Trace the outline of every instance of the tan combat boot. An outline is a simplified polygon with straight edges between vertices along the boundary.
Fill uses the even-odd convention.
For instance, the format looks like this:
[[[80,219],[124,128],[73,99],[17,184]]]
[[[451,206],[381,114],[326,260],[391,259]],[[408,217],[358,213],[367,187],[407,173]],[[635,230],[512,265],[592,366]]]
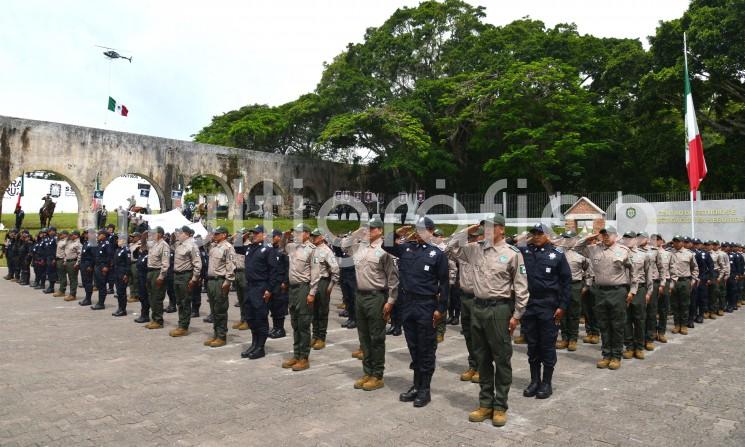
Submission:
[[[64,293],[60,291],[57,291],[52,294],[53,297],[62,297],[66,295]]]
[[[473,377],[477,372],[473,369],[468,368],[468,370],[461,374],[460,379],[462,381],[471,381]]]
[[[163,328],[163,326],[157,322],[153,321],[144,326],[148,329],[159,329]]]
[[[471,382],[474,383],[480,383],[480,375],[478,371],[473,375],[472,379],[471,377]]]
[[[298,359],[293,357],[284,361],[281,366],[286,369],[292,368],[298,361]]]
[[[474,422],[482,422],[492,417],[493,413],[493,409],[483,407],[479,407],[479,408],[469,413],[469,421]]]
[[[583,343],[592,344],[593,342],[593,335],[589,334],[582,338]]]
[[[64,299],[64,301],[75,301],[76,299],[76,297],[71,295],[67,295]]]
[[[209,346],[212,348],[216,348],[225,346],[226,344],[226,340],[221,338],[216,338],[211,342]]]
[[[493,426],[500,427],[504,426],[507,422],[507,418],[506,411],[500,410],[495,410],[493,411],[492,422]]]
[[[129,303],[139,302],[139,297],[130,295],[127,300],[128,304]]]
[[[368,375],[364,375],[364,376],[357,380],[354,384],[354,388],[357,389],[362,389],[363,385],[372,377]]]
[[[645,355],[644,351],[640,350],[635,350],[634,353],[634,358],[638,359],[639,360],[643,360],[645,359]]]
[[[518,336],[516,336],[513,341],[514,344],[526,344],[526,340],[525,340],[524,336],[520,335]]]
[[[292,370],[298,372],[296,371],[300,371],[305,370],[309,368],[309,360],[307,359],[300,359],[292,366]]]
[[[645,344],[645,349],[648,351],[653,351],[655,348],[654,343],[651,341],[647,341]]]
[[[352,352],[351,356],[359,360],[363,360],[364,356],[364,352],[360,349],[359,350]]]
[[[679,331],[681,335],[688,335],[688,327],[684,326],[681,326]]]
[[[716,320],[717,318],[717,313],[715,312],[710,312],[708,318],[712,320]]]
[[[627,348],[627,349],[623,351],[622,356],[625,359],[632,359],[634,356],[634,351],[630,349]]]
[[[718,316],[724,316],[724,311],[722,310],[718,310],[717,313]]]
[[[188,330],[180,327],[177,328],[173,330],[168,334],[172,337],[180,337],[185,336],[189,334]]]
[[[382,378],[380,378],[372,376],[369,380],[364,383],[362,387],[363,391],[371,391],[379,389],[384,387],[384,382]]]
[[[608,365],[608,369],[612,370],[616,370],[620,368],[621,366],[621,362],[619,359],[613,358],[615,359],[611,359]]]
[[[675,326],[671,331],[672,334],[676,334],[680,333],[681,329],[681,326],[677,325],[675,325]]]
[[[555,344],[555,349],[560,350],[567,349],[569,342],[565,340],[558,340]]]
[[[212,337],[208,339],[202,344],[205,346],[210,346],[211,344],[216,338]]]
[[[568,342],[567,349],[568,351],[573,352],[577,350],[577,342],[576,340],[572,340]]]
[[[599,369],[603,369],[608,368],[610,363],[610,359],[608,358],[603,358],[596,363],[596,367]]]
[[[326,345],[325,341],[320,339],[315,339],[317,340],[313,343],[312,348],[315,350],[321,350],[325,348],[327,346]]]
[[[667,343],[667,339],[665,335],[663,334],[658,334],[657,339],[657,341],[664,344]]]

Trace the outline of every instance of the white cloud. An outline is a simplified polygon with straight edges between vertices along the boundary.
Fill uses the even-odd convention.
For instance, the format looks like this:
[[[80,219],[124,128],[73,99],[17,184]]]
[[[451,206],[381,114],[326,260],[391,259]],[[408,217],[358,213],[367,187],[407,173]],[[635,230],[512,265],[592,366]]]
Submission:
[[[187,139],[210,121],[212,116],[252,103],[282,104],[314,89],[321,75],[323,62],[332,60],[349,42],[360,42],[367,27],[378,26],[399,6],[416,6],[417,1],[366,0],[270,1],[155,1],[133,0],[125,2],[13,0],[4,4],[0,20],[0,114],[83,125],[110,129],[183,139]],[[605,37],[645,38],[653,34],[658,21],[680,17],[687,7],[688,0],[594,0],[474,1],[486,7],[487,22],[502,25],[528,15],[551,26],[563,22],[576,22],[580,32]],[[128,107],[131,116],[123,118],[106,111],[109,64],[111,68],[111,96]],[[120,60],[108,62],[96,44],[120,48],[123,55],[133,55],[133,63]]]

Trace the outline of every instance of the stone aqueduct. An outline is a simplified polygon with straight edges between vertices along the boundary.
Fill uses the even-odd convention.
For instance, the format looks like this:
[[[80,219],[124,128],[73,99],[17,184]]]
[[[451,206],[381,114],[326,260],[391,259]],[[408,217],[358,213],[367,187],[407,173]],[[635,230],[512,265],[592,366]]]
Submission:
[[[26,171],[50,171],[63,177],[71,186],[77,195],[79,215],[78,224],[82,229],[93,223],[92,199],[97,176],[102,188],[121,175],[136,174],[148,180],[158,192],[163,210],[172,209],[170,192],[182,181],[185,186],[195,177],[204,176],[213,178],[223,187],[229,198],[229,216],[233,214],[236,206],[234,185],[241,185],[244,192],[250,191],[255,186],[269,180],[275,188],[274,194],[283,196],[283,204],[293,204],[293,194],[301,193],[299,178],[305,191],[313,191],[319,200],[324,200],[348,181],[348,167],[342,164],[301,159],[295,157],[121,132],[56,123],[0,116],[0,191],[4,191],[12,181]]]

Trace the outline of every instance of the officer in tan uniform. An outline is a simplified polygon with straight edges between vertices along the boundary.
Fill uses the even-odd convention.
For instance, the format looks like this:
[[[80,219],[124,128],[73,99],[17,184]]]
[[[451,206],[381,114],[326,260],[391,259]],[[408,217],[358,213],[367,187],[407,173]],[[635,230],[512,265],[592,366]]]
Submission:
[[[384,387],[383,376],[385,361],[385,333],[386,323],[390,317],[398,292],[398,271],[394,262],[394,257],[382,249],[383,237],[383,222],[379,217],[373,217],[367,224],[354,232],[348,237],[341,240],[341,248],[352,255],[351,259],[354,263],[357,287],[355,308],[358,334],[363,355],[363,376],[355,382],[354,388],[370,391]]]
[[[675,235],[672,240],[673,244],[673,248],[670,253],[670,260],[669,264],[670,274],[670,281],[669,290],[670,294],[671,310],[673,314],[674,328],[671,332],[674,334],[688,335],[688,329],[687,325],[691,292],[691,288],[697,286],[698,278],[698,266],[693,252],[683,247],[684,237],[679,235]]]
[[[166,291],[166,286],[165,282],[170,263],[170,247],[164,239],[164,231],[162,227],[156,227],[152,234],[153,244],[148,249],[148,256],[147,265],[148,271],[146,284],[150,303],[151,313],[151,322],[144,326],[149,329],[159,329],[163,327],[163,303]]]
[[[512,354],[511,337],[525,311],[529,296],[526,270],[522,255],[518,249],[507,244],[504,239],[505,229],[505,218],[496,214],[483,222],[485,236],[483,244],[468,244],[468,234],[476,234],[480,225],[475,225],[457,233],[451,238],[449,245],[457,259],[470,263],[474,269],[474,291],[473,312],[471,323],[472,343],[476,354],[480,377],[479,408],[469,414],[469,421],[480,422],[490,418],[494,426],[502,426],[506,424],[507,399],[512,380],[511,358]]]
[[[312,262],[316,247],[310,240],[311,229],[305,224],[299,224],[295,229],[294,242],[286,244],[285,251],[289,257],[289,308],[291,316],[291,323],[293,330],[293,357],[281,363],[283,368],[290,368],[294,371],[301,371],[309,368],[309,356],[311,341],[310,331],[315,295],[310,293],[311,289],[316,289],[319,279],[319,269],[312,268]]]
[[[730,273],[729,257],[725,252],[721,250],[721,246],[719,240],[714,240],[712,246],[712,256],[715,266],[715,271],[717,275],[716,281],[710,287],[710,293],[712,306],[711,313],[712,318],[717,318],[713,315],[723,316],[724,312],[726,297],[726,283]]]
[[[595,298],[595,312],[601,333],[602,349],[602,358],[597,364],[597,368],[607,368],[614,370],[620,368],[623,345],[624,331],[626,316],[626,308],[635,295],[630,291],[630,271],[631,267],[630,250],[617,242],[617,230],[611,226],[607,226],[598,233],[593,234],[579,240],[576,246],[578,251],[589,259],[593,267],[594,278],[593,291]],[[598,244],[588,245],[591,241],[599,240]]]
[[[657,234],[652,236],[659,254],[660,262],[658,267],[660,275],[660,292],[658,297],[657,320],[655,341],[662,343],[667,343],[666,332],[667,321],[670,308],[670,296],[669,291],[670,275],[669,266],[671,253],[665,248],[665,240],[661,235]]]
[[[664,271],[663,261],[659,251],[656,247],[650,247],[649,243],[650,239],[649,234],[642,232],[637,234],[637,243],[638,249],[646,254],[650,261],[650,268],[652,283],[651,296],[645,310],[644,337],[644,349],[648,351],[653,351],[657,322],[657,317],[659,298],[664,288],[661,279],[661,271]]]
[[[214,231],[212,247],[209,252],[207,282],[208,280],[208,296],[213,314],[213,336],[204,342],[204,345],[215,348],[225,346],[227,335],[228,309],[229,305],[228,294],[232,283],[235,279],[235,252],[232,244],[227,241],[228,231],[224,226],[218,226]]]
[[[569,351],[576,351],[579,332],[579,323],[581,312],[581,302],[583,294],[587,292],[589,285],[587,284],[589,264],[588,259],[573,249],[577,240],[577,234],[573,231],[567,231],[561,235],[560,246],[563,250],[571,271],[572,279],[572,298],[569,306],[561,321],[561,340],[556,342],[556,349],[566,349]]]
[[[76,300],[76,294],[78,286],[78,271],[75,266],[82,249],[82,245],[79,239],[80,232],[74,229],[70,234],[65,245],[64,252],[64,269],[60,270],[63,279],[66,277],[69,284],[69,294],[65,296],[64,301],[72,301]],[[64,289],[61,282],[61,289],[64,293]]]
[[[52,297],[60,297],[65,296],[65,292],[67,285],[67,276],[65,272],[65,247],[68,241],[69,234],[67,230],[62,230],[58,236],[55,253],[55,264],[60,283],[59,290],[53,293]]]
[[[326,244],[325,239],[319,228],[315,228],[310,234],[311,240],[316,247],[313,258],[312,267],[318,270],[319,281],[310,290],[310,294],[315,296],[313,307],[312,336],[311,346],[315,350],[325,349],[328,326],[328,321],[330,298],[331,293],[335,284],[339,282],[339,269],[335,255],[329,246]]]
[[[178,241],[175,246],[174,259],[174,293],[175,291],[178,310],[178,327],[168,334],[173,337],[188,336],[191,316],[191,307],[192,299],[191,290],[195,287],[199,287],[199,283],[202,267],[201,259],[198,248],[194,242],[193,238],[194,230],[185,225],[178,234]]]
[[[644,250],[640,250],[637,246],[637,232],[626,232],[623,237],[623,245],[630,249],[631,255],[630,293],[633,297],[626,310],[626,321],[624,331],[624,339],[625,349],[622,355],[624,359],[635,358],[641,360],[645,359],[644,348],[644,340],[646,316],[646,307],[651,299],[653,284],[650,259]]]

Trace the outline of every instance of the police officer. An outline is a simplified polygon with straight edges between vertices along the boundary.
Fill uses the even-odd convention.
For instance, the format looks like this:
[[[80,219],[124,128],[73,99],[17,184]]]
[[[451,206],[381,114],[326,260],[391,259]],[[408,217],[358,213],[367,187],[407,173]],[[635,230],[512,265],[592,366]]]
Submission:
[[[685,238],[679,235],[675,235],[672,239],[673,247],[671,251],[670,264],[670,275],[671,281],[669,287],[671,298],[671,310],[673,314],[674,328],[671,332],[674,334],[688,335],[688,331],[687,324],[691,294],[691,288],[696,286],[698,278],[698,265],[694,254],[689,250],[683,246]]]
[[[623,348],[626,313],[626,308],[634,296],[630,289],[630,276],[631,262],[629,249],[617,242],[618,232],[613,226],[607,226],[598,233],[595,233],[579,240],[576,246],[579,252],[588,258],[593,263],[594,280],[593,291],[596,300],[595,310],[601,334],[602,348],[602,358],[596,365],[599,369],[607,368],[613,370],[620,368]],[[592,246],[588,244],[596,241],[600,241]]]
[[[293,330],[293,357],[282,362],[282,368],[290,368],[294,371],[301,371],[309,368],[309,353],[311,344],[310,331],[315,295],[310,293],[311,288],[317,287],[320,270],[312,267],[314,253],[316,248],[310,239],[311,229],[305,224],[298,224],[295,228],[295,233],[293,241],[286,244],[285,250],[289,258],[289,309],[291,317],[291,323]]]
[[[310,234],[312,243],[316,246],[314,253],[312,267],[318,270],[319,281],[315,286],[310,288],[310,294],[315,296],[313,307],[312,336],[312,348],[315,350],[325,349],[328,324],[328,320],[330,300],[330,296],[334,286],[339,280],[339,269],[335,256],[333,252],[326,243],[323,235],[317,227]]]
[[[112,248],[115,251],[118,246],[118,236],[116,233],[116,224],[108,224],[106,227],[106,240]],[[116,278],[112,271],[112,274],[107,276],[108,294],[114,294],[114,289]]]
[[[163,303],[165,298],[166,288],[166,278],[170,264],[170,248],[168,244],[164,239],[164,229],[158,226],[148,235],[153,238],[152,245],[149,242],[147,266],[148,270],[146,283],[151,313],[151,320],[145,327],[148,329],[161,329],[164,323],[163,318]]]
[[[96,245],[94,249],[95,256],[94,265],[94,278],[95,284],[98,290],[98,302],[90,307],[94,310],[100,310],[105,308],[105,301],[107,293],[107,282],[109,275],[114,276],[112,271],[115,248],[110,245],[108,238],[107,231],[102,229],[98,231]]]
[[[117,239],[117,246],[114,257],[113,274],[115,282],[116,294],[118,305],[118,309],[111,315],[117,317],[126,316],[127,296],[126,292],[128,283],[131,279],[130,277],[131,273],[130,256],[129,247],[126,239],[122,237]]]
[[[34,289],[45,289],[46,275],[45,247],[47,236],[47,228],[42,228],[38,233],[32,249],[32,261],[34,268],[35,279],[33,285]]]
[[[424,407],[431,401],[430,386],[435,367],[436,339],[436,329],[447,309],[449,286],[448,258],[442,251],[431,243],[435,228],[434,223],[429,217],[422,217],[417,221],[415,231],[404,238],[404,234],[412,230],[411,226],[404,226],[388,236],[382,249],[398,258],[400,289],[404,290],[405,300],[401,309],[405,337],[412,361],[410,367],[414,372],[413,385],[409,390],[399,396],[401,402],[413,402],[414,407]]]
[[[630,250],[631,269],[630,276],[630,288],[629,293],[634,295],[629,303],[627,299],[626,317],[624,331],[624,339],[625,349],[622,354],[624,359],[635,358],[641,360],[645,359],[644,348],[644,340],[646,316],[646,306],[651,300],[653,284],[651,268],[651,260],[643,250],[639,250],[637,246],[637,233],[632,231],[624,234],[622,244]]]
[[[250,240],[251,236],[246,228],[241,228],[233,237],[233,243],[235,254],[234,264],[236,267],[235,275],[236,277],[234,285],[240,310],[240,320],[231,327],[238,330],[245,330],[249,329],[248,319],[249,321],[250,306],[245,302],[246,292],[245,259],[246,249],[251,242]]]
[[[46,279],[50,282],[47,288],[43,290],[43,293],[50,294],[54,292],[54,285],[57,280],[57,266],[56,259],[58,238],[57,236],[55,227],[49,227],[47,231],[47,236],[42,246],[45,261]]]
[[[667,321],[670,307],[670,260],[671,254],[665,245],[665,241],[662,235],[656,234],[654,237],[655,242],[660,259],[659,269],[660,273],[660,286],[662,290],[659,292],[655,341],[662,343],[667,343],[666,332]]]
[[[473,314],[471,320],[472,343],[476,354],[480,377],[479,408],[469,414],[469,421],[478,423],[490,418],[494,426],[504,426],[507,421],[507,399],[512,380],[511,358],[512,354],[511,338],[525,311],[529,296],[526,265],[519,249],[505,242],[505,218],[497,214],[482,221],[485,239],[483,244],[467,244],[468,234],[475,234],[480,226],[474,225],[454,235],[450,242],[457,259],[470,263],[474,269],[474,287]]]
[[[723,316],[726,305],[726,282],[730,272],[729,256],[721,249],[721,245],[719,241],[715,240],[713,243],[713,249],[712,256],[714,259],[716,267],[714,272],[718,272],[716,283],[712,285],[713,292],[712,295],[713,297],[712,302],[711,315]]]
[[[724,244],[725,250],[728,256],[730,265],[730,274],[726,283],[726,300],[727,302],[725,312],[730,313],[736,309],[737,305],[737,283],[740,272],[741,265],[739,257],[734,249],[734,243],[728,242]]]
[[[564,253],[550,242],[548,234],[551,230],[542,224],[536,224],[530,231],[527,247],[522,248],[527,275],[530,298],[523,316],[521,333],[525,336],[528,346],[528,358],[531,374],[531,382],[522,394],[526,397],[549,398],[552,394],[552,377],[556,362],[556,341],[561,320],[568,310],[572,299],[572,273]],[[541,379],[541,369],[543,369],[543,375]]]
[[[178,234],[178,239],[174,251],[174,289],[178,306],[178,327],[168,333],[172,337],[188,336],[190,326],[192,297],[190,292],[195,288],[199,288],[199,283],[202,267],[201,259],[198,248],[194,242],[193,238],[194,230],[185,225]]]
[[[383,250],[383,223],[380,218],[374,217],[363,226],[341,241],[341,249],[353,256],[345,261],[354,265],[355,281],[358,287],[356,308],[360,346],[363,353],[363,376],[354,383],[354,388],[372,391],[384,387],[383,377],[385,362],[385,326],[397,297],[399,279],[393,256]]]
[[[65,296],[64,301],[72,301],[76,300],[76,296],[78,285],[78,272],[75,266],[81,250],[80,234],[78,230],[73,230],[69,235],[66,242],[63,254],[64,258],[64,262],[63,267],[60,271],[60,275],[69,283],[69,294]],[[60,289],[64,293],[64,288],[61,283]]]
[[[141,295],[139,284],[140,283],[137,266],[137,260],[139,253],[138,248],[140,247],[141,239],[141,233],[137,231],[132,233],[129,245],[130,259],[130,278],[129,282],[130,290],[128,301],[129,303],[139,302],[140,293]]]
[[[272,244],[277,261],[278,275],[281,281],[279,291],[269,302],[269,309],[271,313],[272,321],[272,328],[267,337],[274,339],[286,337],[286,333],[284,326],[285,318],[288,312],[289,300],[288,289],[289,291],[289,258],[283,248],[281,243],[283,235],[282,230],[274,229],[272,232]]]
[[[265,233],[263,225],[257,225],[248,231],[251,243],[246,247],[245,256],[245,277],[246,289],[245,304],[249,310],[248,314],[251,318],[249,325],[252,332],[252,345],[240,354],[242,358],[257,359],[265,356],[265,345],[269,332],[268,315],[269,311],[268,302],[278,293],[281,282],[281,272],[278,268],[278,260],[272,245],[265,242]]]
[[[588,277],[589,261],[583,256],[573,249],[577,239],[575,231],[567,231],[561,235],[561,242],[564,256],[569,266],[571,274],[571,299],[568,307],[561,320],[561,341],[557,341],[556,345],[556,349],[566,349],[569,351],[576,351],[579,332],[579,322],[582,304],[582,298],[589,288],[589,284],[587,284]],[[529,286],[531,279],[529,270],[528,274]]]
[[[82,244],[81,248],[75,268],[80,271],[81,278],[85,294],[85,298],[78,302],[79,305],[84,306],[91,305],[91,301],[93,290],[95,256],[96,240],[96,232],[92,229],[88,229],[85,233],[85,239]]]
[[[349,329],[353,329],[357,327],[356,318],[355,302],[357,285],[356,284],[356,276],[355,265],[350,253],[339,246],[334,242],[332,249],[337,259],[337,264],[339,265],[340,277],[340,282],[342,294],[342,301],[344,304],[344,309],[343,313],[348,319],[340,324],[341,326]],[[341,312],[339,316],[343,316]]]
[[[8,272],[4,279],[6,280],[15,281],[16,261],[15,250],[15,246],[18,242],[18,230],[12,228],[8,233],[4,242],[3,249],[5,255],[7,259],[8,268]]]
[[[135,258],[137,259],[136,264],[138,284],[140,292],[139,296],[141,307],[139,317],[133,321],[140,324],[150,322],[149,313],[150,315],[150,302],[147,283],[148,283],[148,241],[149,233],[146,231],[141,233],[140,246],[136,248]]]
[[[703,323],[704,317],[708,318],[709,298],[708,288],[716,278],[715,273],[715,267],[713,259],[708,249],[705,249],[702,241],[697,238],[694,242],[694,246],[699,272],[699,282],[696,289],[696,295],[697,299],[695,305],[692,309],[692,314],[688,317],[697,323]]]
[[[54,292],[52,296],[55,297],[61,297],[65,296],[65,291],[67,287],[67,278],[65,272],[65,246],[66,246],[69,233],[67,230],[62,230],[59,234],[55,250],[55,271],[59,280],[59,290]]]
[[[29,232],[25,229],[20,232],[20,244],[18,252],[18,268],[20,275],[18,284],[28,286],[30,283],[31,250],[33,245],[33,241]]]
[[[199,310],[201,306],[202,298],[202,284],[205,284],[207,280],[208,262],[208,257],[206,247],[208,242],[197,235],[194,239],[195,244],[198,246],[199,254],[202,266],[198,282],[191,290],[191,307],[192,311],[191,318],[198,318],[200,315]]]
[[[219,226],[214,230],[213,239],[214,243],[209,252],[208,269],[208,294],[213,314],[213,336],[204,342],[204,345],[215,348],[225,346],[227,336],[228,306],[229,308],[228,295],[231,284],[235,279],[235,252],[232,244],[227,241],[228,231],[224,226]]]
[[[645,308],[644,337],[644,349],[648,351],[653,351],[656,331],[659,298],[664,289],[661,279],[664,268],[660,252],[654,247],[649,247],[649,238],[648,234],[644,232],[637,233],[637,242],[638,250],[644,253],[649,258],[650,264],[650,270],[652,282],[651,295],[650,299]]]

